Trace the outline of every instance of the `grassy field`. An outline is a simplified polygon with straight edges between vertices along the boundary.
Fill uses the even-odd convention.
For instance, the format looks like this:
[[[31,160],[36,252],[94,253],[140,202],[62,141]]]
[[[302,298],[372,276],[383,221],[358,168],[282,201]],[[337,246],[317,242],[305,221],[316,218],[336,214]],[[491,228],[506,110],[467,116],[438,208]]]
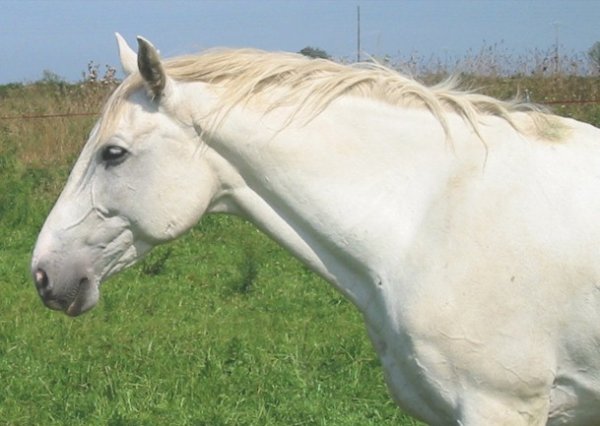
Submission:
[[[104,284],[100,305],[87,315],[73,319],[44,308],[38,299],[29,275],[29,259],[36,235],[93,123],[93,116],[44,119],[0,119],[0,344],[0,424],[21,425],[377,425],[417,424],[398,410],[388,396],[376,356],[367,339],[360,316],[348,302],[247,223],[229,216],[209,216],[180,241],[156,249],[145,261]],[[110,88],[99,85],[51,84],[0,86],[0,117],[65,112],[97,111]],[[558,76],[496,79],[465,77],[469,86],[482,87],[488,93],[508,99],[519,91],[537,102],[570,99],[600,99],[599,78]],[[599,104],[555,106],[556,112],[600,125]]]

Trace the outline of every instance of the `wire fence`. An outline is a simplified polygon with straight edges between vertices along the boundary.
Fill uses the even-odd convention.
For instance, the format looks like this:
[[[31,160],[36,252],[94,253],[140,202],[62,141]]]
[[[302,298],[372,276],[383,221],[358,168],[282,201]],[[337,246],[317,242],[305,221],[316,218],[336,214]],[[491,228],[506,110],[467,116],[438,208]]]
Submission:
[[[96,116],[100,114],[97,112],[76,112],[74,113],[64,113],[42,114],[25,114],[9,116],[0,116],[0,120],[18,120],[41,119],[62,118],[71,117],[75,117]]]
[[[554,100],[556,101],[552,101],[538,102],[537,103],[544,105],[557,105],[588,104],[600,104],[600,100]]]
[[[71,112],[69,113],[61,113],[39,114],[25,114],[4,116],[0,116],[0,120],[19,120],[42,119],[67,118],[70,117],[82,117],[97,116],[101,114],[98,112]],[[588,99],[586,100],[552,100],[539,102],[535,102],[541,105],[577,105],[596,104],[600,104],[600,99]]]

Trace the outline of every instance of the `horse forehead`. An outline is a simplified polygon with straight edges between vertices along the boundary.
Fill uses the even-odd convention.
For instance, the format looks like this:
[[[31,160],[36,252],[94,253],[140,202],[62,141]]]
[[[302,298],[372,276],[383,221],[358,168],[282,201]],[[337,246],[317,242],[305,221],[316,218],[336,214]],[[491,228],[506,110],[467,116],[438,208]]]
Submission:
[[[165,114],[159,114],[157,106],[140,96],[133,96],[125,100],[113,110],[108,109],[103,120],[106,120],[105,130],[100,132],[98,142],[102,143],[116,135],[123,137],[131,136],[148,132],[158,126]]]
[[[121,107],[121,111],[118,112],[120,116],[122,124],[142,124],[146,123],[150,120],[150,116],[154,116],[155,121],[157,118],[156,114],[159,112],[158,104],[147,96],[141,91],[137,91],[125,99]]]

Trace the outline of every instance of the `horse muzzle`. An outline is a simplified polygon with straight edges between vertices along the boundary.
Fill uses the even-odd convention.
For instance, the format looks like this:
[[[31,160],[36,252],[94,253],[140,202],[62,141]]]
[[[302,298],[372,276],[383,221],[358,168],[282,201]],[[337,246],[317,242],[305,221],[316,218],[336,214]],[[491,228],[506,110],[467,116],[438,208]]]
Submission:
[[[77,316],[95,306],[99,298],[98,286],[88,276],[80,274],[74,276],[70,279],[64,280],[57,280],[58,276],[53,278],[44,268],[39,266],[34,266],[33,271],[33,279],[39,295],[43,302],[48,308],[65,312],[68,316]]]

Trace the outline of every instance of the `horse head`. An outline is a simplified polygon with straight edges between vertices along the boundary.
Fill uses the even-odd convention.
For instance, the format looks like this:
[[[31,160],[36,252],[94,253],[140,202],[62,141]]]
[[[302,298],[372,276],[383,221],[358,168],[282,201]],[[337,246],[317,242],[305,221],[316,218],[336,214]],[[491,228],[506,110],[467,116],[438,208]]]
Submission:
[[[33,253],[32,273],[39,295],[48,307],[76,315],[92,308],[98,302],[100,285],[105,279],[137,261],[154,246],[178,237],[195,224],[208,208],[217,191],[218,179],[211,166],[210,158],[213,153],[201,139],[201,132],[183,101],[188,87],[168,77],[157,51],[146,39],[139,38],[137,56],[117,34],[123,68],[130,75],[112,95],[83,149],[62,192],[42,228]]]

